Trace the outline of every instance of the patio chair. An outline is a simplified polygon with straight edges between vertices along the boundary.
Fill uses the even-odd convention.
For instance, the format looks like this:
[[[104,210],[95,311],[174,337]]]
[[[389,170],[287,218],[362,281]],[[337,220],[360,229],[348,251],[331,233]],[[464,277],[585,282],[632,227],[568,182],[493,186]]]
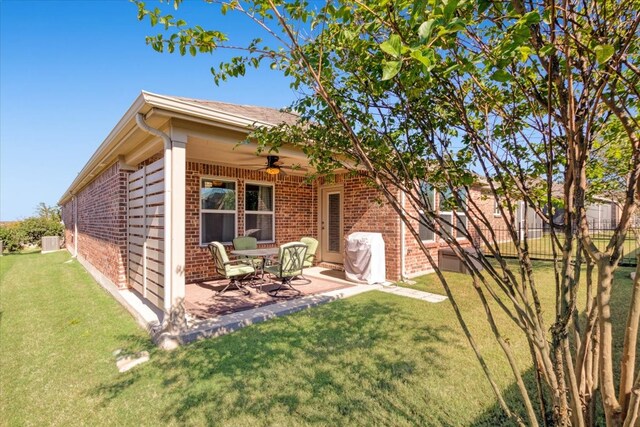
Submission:
[[[257,249],[257,239],[254,237],[246,236],[234,238],[233,241],[233,245],[235,250],[240,250]],[[244,255],[238,255],[238,258],[242,259],[249,260],[256,270],[261,270],[263,262],[262,258],[258,257],[252,257]]]
[[[268,294],[275,297],[281,291],[287,289],[294,291],[298,294],[302,293],[291,285],[291,281],[297,276],[302,275],[307,248],[306,244],[299,242],[291,242],[280,246],[279,255],[277,264],[266,266],[265,271],[273,275],[280,281],[279,286],[275,289],[269,290]]]
[[[305,258],[303,265],[304,268],[308,268],[312,267],[315,258],[315,254],[317,250],[319,243],[315,238],[309,237],[303,237],[299,240],[307,246],[307,250]],[[296,279],[301,279],[305,280],[308,285],[312,281],[301,274],[300,276],[296,277]]]
[[[319,242],[315,238],[309,237],[303,237],[299,240],[303,243],[307,245],[307,250],[305,258],[303,268],[309,268],[313,266],[313,263],[318,246]]]
[[[255,273],[255,269],[248,259],[243,259],[229,260],[228,256],[224,247],[220,242],[211,242],[208,247],[213,257],[216,273],[223,276],[229,280],[226,286],[215,294],[220,295],[232,286],[242,291],[246,295],[250,294],[249,290],[245,287],[242,281],[252,277]]]

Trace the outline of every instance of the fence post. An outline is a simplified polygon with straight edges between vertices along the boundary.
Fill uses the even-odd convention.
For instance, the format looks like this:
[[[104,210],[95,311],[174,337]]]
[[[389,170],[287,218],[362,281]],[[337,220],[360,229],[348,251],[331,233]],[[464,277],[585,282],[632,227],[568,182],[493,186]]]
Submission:
[[[518,224],[518,238],[520,242],[523,238],[522,229],[522,221],[519,221]]]

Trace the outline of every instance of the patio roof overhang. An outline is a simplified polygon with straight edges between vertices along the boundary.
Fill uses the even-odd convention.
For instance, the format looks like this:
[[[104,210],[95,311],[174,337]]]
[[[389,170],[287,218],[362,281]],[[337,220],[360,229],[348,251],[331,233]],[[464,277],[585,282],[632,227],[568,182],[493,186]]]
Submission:
[[[199,101],[156,94],[143,91],[137,98],[95,152],[59,200],[59,204],[64,204],[102,172],[116,162],[120,163],[122,167],[132,167],[154,154],[162,150],[162,141],[143,132],[136,124],[135,118],[138,113],[142,113],[150,126],[164,131],[171,135],[176,132],[188,136],[187,160],[210,162],[223,165],[258,169],[266,160],[255,153],[258,147],[257,142],[246,139],[252,130],[261,127],[270,127],[276,125],[265,120],[244,116],[237,111],[224,111],[218,106],[226,104],[219,103],[211,106]],[[308,159],[301,150],[291,147],[280,147],[277,153],[268,153],[278,155],[289,166],[300,166],[301,170],[287,170],[287,173],[303,175],[310,169]],[[243,107],[238,105],[240,112]]]

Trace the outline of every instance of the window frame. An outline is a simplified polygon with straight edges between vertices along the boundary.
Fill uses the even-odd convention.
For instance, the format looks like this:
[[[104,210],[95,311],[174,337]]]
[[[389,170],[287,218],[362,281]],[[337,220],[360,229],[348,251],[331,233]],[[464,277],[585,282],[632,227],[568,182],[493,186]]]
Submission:
[[[256,242],[263,244],[275,243],[276,239],[276,219],[275,215],[276,211],[276,187],[275,183],[267,181],[244,181],[244,210],[244,223],[245,233],[246,235],[247,223],[247,214],[261,215],[265,215],[270,213],[272,216],[272,240],[259,240]],[[256,185],[268,187],[272,187],[272,211],[249,211],[246,209],[247,199],[247,185]]]
[[[501,211],[499,209],[499,205],[500,207],[498,200],[497,201],[494,197],[494,205],[493,216],[496,217],[501,217],[502,215]]]
[[[451,210],[444,211],[440,209],[442,203],[442,199],[448,196],[443,192],[438,192],[438,216],[442,217],[444,215],[448,216],[451,218],[447,221],[452,224],[450,233],[455,239],[460,240],[466,240],[466,236],[458,236],[459,232],[458,227],[460,217],[464,217],[465,221],[465,227],[468,231],[468,216],[464,213],[460,213],[456,210],[452,208]],[[462,201],[466,204],[469,197],[469,192],[464,188],[465,196]],[[450,189],[445,189],[451,194],[447,195],[450,197],[453,197],[453,193]],[[441,225],[442,228],[446,225]]]
[[[454,214],[456,219],[455,226],[454,228],[456,232],[456,240],[464,240],[468,239],[464,236],[458,236],[460,219],[460,217],[464,217],[464,228],[469,232],[468,225],[468,215],[465,213],[459,213],[457,210],[452,213]],[[459,192],[464,190],[464,198],[462,198],[463,203],[465,206],[468,202],[470,196],[467,188],[462,188]]]
[[[234,213],[234,236],[238,236],[238,180],[234,178],[215,176],[202,175],[199,180],[198,196],[199,212],[199,243],[201,247],[205,247],[211,242],[203,242],[203,214],[208,213],[218,213],[225,214]],[[234,183],[235,189],[235,210],[225,210],[203,209],[202,204],[202,198],[201,191],[203,187],[203,180],[215,180],[227,183]],[[232,244],[232,241],[223,241],[222,244],[225,245]]]
[[[431,205],[434,210],[436,209],[436,190],[431,185],[426,182],[422,182],[420,186],[424,185],[431,189]],[[425,211],[421,209],[422,210],[418,210],[419,217],[418,220],[419,224],[418,225],[418,233],[420,237],[420,232],[423,227],[425,228],[427,227],[421,224],[420,217],[425,216]],[[434,243],[436,240],[436,235],[435,231],[430,230],[426,229],[428,233],[432,233],[432,238],[426,240],[421,238],[421,241],[427,243]],[[421,188],[421,190],[423,193],[428,190]]]

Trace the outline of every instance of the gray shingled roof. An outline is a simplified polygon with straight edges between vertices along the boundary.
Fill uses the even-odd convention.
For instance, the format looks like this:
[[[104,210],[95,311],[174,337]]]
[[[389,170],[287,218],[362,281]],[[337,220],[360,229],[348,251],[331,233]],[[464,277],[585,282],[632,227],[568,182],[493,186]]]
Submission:
[[[276,125],[284,123],[293,124],[298,120],[298,115],[294,113],[267,107],[245,105],[241,105],[223,102],[180,97],[172,97],[187,102],[202,105],[220,112],[243,117],[248,119]]]

